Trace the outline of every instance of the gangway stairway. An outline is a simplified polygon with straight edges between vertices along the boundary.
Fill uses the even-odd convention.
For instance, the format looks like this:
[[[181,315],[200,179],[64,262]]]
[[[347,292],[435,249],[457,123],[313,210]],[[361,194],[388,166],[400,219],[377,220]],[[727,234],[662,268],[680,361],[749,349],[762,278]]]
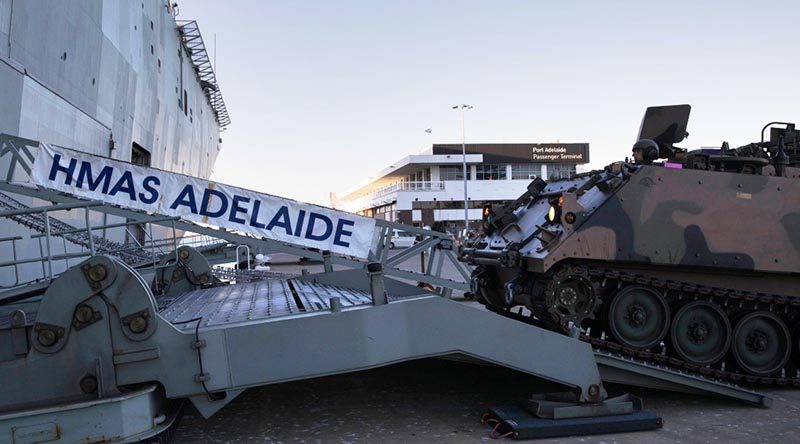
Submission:
[[[452,235],[377,219],[373,248],[370,253],[370,259],[384,264],[384,273],[393,278],[416,282],[437,288],[440,295],[449,295],[453,290],[469,292],[469,271],[455,256]],[[285,253],[314,261],[323,261],[326,270],[332,270],[334,264],[352,268],[364,268],[364,259],[345,254],[335,254],[319,249],[232,230],[168,215],[139,210],[107,201],[104,205],[92,208],[92,210],[142,223],[158,225],[182,232],[188,232],[220,240],[220,245],[226,241],[232,247],[247,245],[250,249],[267,253]],[[40,150],[40,142],[0,133],[0,145],[6,153],[12,153],[12,160],[5,171],[0,171],[0,191],[32,197],[55,203],[75,204],[89,201],[54,189],[32,186],[30,182],[33,161]],[[392,234],[397,231],[403,231],[418,237],[419,242],[401,253],[389,256]],[[417,272],[402,267],[402,263],[424,253],[427,261],[423,271]],[[459,276],[455,279],[441,277],[444,264],[453,264]],[[101,163],[109,159],[98,156],[89,156]],[[43,220],[25,222],[41,227]],[[114,251],[116,246],[109,244],[106,251]],[[315,211],[316,206],[309,206],[309,213]],[[160,174],[175,174],[163,170]],[[81,242],[88,241],[85,237],[76,241]],[[339,214],[353,215],[339,210]]]
[[[50,223],[50,236],[61,237],[74,244],[87,249],[90,248],[89,234],[85,231],[56,218],[39,213],[26,212],[26,213],[9,216],[10,219],[28,228],[43,234],[47,233],[47,224]],[[92,235],[93,246],[98,253],[107,254],[117,257],[131,265],[136,265],[152,261],[152,256],[139,246],[126,244],[110,240],[102,236]],[[0,210],[26,210],[31,209],[7,194],[0,192]],[[45,216],[49,219],[46,223]]]

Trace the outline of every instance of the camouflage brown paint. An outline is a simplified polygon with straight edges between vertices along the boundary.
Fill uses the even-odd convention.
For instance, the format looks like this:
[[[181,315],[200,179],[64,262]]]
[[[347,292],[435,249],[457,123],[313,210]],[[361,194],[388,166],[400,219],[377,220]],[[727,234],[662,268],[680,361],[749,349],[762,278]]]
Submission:
[[[800,262],[800,181],[790,177],[776,177],[681,169],[672,169],[655,166],[641,166],[630,179],[573,233],[559,243],[544,261],[546,270],[562,260],[572,259],[613,261],[784,273],[799,273]]]

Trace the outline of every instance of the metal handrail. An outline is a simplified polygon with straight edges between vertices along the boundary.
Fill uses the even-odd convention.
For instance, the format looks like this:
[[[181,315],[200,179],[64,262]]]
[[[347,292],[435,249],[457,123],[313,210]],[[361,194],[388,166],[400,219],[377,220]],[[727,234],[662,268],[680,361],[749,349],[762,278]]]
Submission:
[[[91,231],[97,230],[117,228],[129,226],[133,224],[152,223],[179,219],[175,217],[165,217],[152,220],[139,220],[116,223],[111,224],[95,225],[91,227]],[[87,228],[77,228],[69,230],[61,231],[52,233],[53,235],[72,234],[72,233],[85,232]],[[29,236],[32,238],[45,237],[45,234],[41,233],[36,233]],[[0,239],[1,242],[4,239]]]
[[[225,105],[214,71],[212,64],[196,21],[192,20],[178,20],[177,22],[183,44],[186,49],[190,59],[201,82],[201,86],[208,99],[210,105],[216,116],[219,126],[223,128],[230,124],[231,120]]]
[[[248,271],[251,267],[251,257],[250,250],[249,246],[245,245],[237,245],[236,248],[236,265],[238,268],[241,263],[240,258],[240,249],[243,249],[245,251],[247,267]]]
[[[12,260],[0,262],[0,268],[14,267],[14,283],[10,285],[0,285],[0,288],[12,288],[20,285],[20,265],[40,262],[42,266],[42,279],[52,279],[56,276],[52,262],[64,260],[68,269],[70,259],[90,257],[98,253],[92,231],[113,228],[121,228],[127,231],[127,227],[132,225],[149,224],[150,230],[145,232],[148,239],[143,243],[136,241],[136,245],[104,240],[100,253],[115,255],[130,259],[139,257],[144,259],[140,252],[148,248],[152,252],[146,256],[151,258],[154,269],[158,267],[158,261],[165,254],[163,248],[170,243],[177,249],[177,231],[173,224],[171,237],[160,239],[154,239],[152,229],[153,223],[175,222],[176,217],[161,217],[143,220],[137,219],[119,223],[91,225],[90,211],[105,204],[99,201],[85,201],[0,211],[0,218],[9,218],[30,215],[43,215],[40,223],[44,224],[44,233],[32,233],[29,238],[39,242],[39,257],[35,257],[20,259],[17,254],[16,241],[23,240],[23,236],[17,236],[0,238],[0,242],[12,242]],[[69,225],[57,219],[51,219],[50,212],[81,208],[85,210],[85,227],[54,231],[52,224],[57,224],[60,228]],[[89,249],[76,252],[68,252],[66,235],[85,233],[85,244],[78,246]],[[54,237],[61,237],[64,253],[55,253],[53,249]]]
[[[0,288],[12,288],[20,285],[19,272],[18,264],[16,264],[17,259],[18,255],[17,254],[16,241],[24,239],[20,236],[14,236],[8,237],[0,238],[0,243],[5,242],[11,242],[12,254],[13,259],[15,263],[11,265],[14,269],[14,284],[9,286],[5,285],[0,285]],[[1,264],[0,268],[4,268]]]
[[[29,214],[44,213],[55,211],[66,210],[78,208],[102,206],[104,203],[100,201],[89,201],[87,202],[79,202],[67,204],[59,204],[21,209],[0,211],[0,218],[4,218],[13,216]]]

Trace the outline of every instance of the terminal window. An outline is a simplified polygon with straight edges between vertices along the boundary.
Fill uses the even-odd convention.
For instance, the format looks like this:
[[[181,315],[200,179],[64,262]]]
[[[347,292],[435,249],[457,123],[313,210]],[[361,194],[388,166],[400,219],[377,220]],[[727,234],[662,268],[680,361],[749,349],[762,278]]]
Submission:
[[[476,165],[476,180],[506,180],[506,166],[504,165],[486,164]]]
[[[417,170],[414,174],[407,176],[404,179],[405,182],[431,182],[431,173],[430,168],[426,168],[421,170]]]
[[[440,181],[446,181],[463,180],[463,168],[460,166],[440,166]],[[467,179],[471,181],[471,175],[469,169],[467,171]]]
[[[572,164],[553,164],[548,166],[548,175],[550,180],[560,179],[564,178],[568,178],[576,174],[576,165]]]
[[[536,178],[541,176],[541,164],[512,164],[512,179],[517,180],[528,180]]]

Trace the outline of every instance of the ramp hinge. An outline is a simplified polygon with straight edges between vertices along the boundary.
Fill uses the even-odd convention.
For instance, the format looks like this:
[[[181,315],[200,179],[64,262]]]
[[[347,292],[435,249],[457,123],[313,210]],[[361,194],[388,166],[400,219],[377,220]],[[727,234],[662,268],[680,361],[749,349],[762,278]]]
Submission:
[[[206,347],[207,344],[205,340],[196,340],[198,341],[193,341],[191,345],[193,350],[194,349],[196,350],[198,349]]]
[[[210,377],[209,373],[201,373],[203,374],[198,374],[194,375],[194,381],[198,383],[200,383],[207,382],[210,378]]]

